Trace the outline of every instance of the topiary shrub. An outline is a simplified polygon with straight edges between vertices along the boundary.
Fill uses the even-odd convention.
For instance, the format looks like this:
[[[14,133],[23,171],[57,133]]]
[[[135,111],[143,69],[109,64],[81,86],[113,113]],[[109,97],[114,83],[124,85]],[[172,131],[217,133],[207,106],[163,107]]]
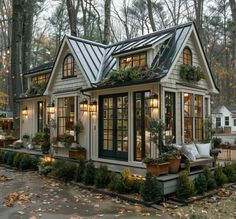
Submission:
[[[224,174],[227,176],[228,180],[228,182],[232,182],[230,183],[236,182],[236,170],[234,166],[234,164],[225,163],[225,165],[223,169]]]
[[[161,188],[160,184],[159,184],[156,176],[149,172],[147,172],[146,175],[146,179],[143,184],[142,184],[140,189],[140,193],[144,201],[149,202],[154,202],[160,200],[161,198],[162,193],[161,192]]]
[[[121,176],[121,175],[114,172],[111,172],[110,175],[110,183],[108,184],[108,188],[113,191],[116,191],[117,189],[117,182],[120,180]]]
[[[207,181],[207,188],[208,190],[212,190],[217,188],[216,182],[214,178],[214,176],[211,172],[208,167],[204,167],[203,171],[203,175],[204,175]]]
[[[15,157],[14,155],[13,164],[11,164],[15,167],[19,168],[21,160],[22,160],[23,156],[23,154],[21,153],[16,153]]]
[[[84,159],[80,159],[79,162],[79,166],[78,164],[75,171],[75,175],[74,179],[76,182],[80,182],[83,181],[83,177],[85,168],[85,161]]]
[[[3,163],[4,161],[4,156],[5,152],[4,151],[0,151],[0,163]]]
[[[116,189],[119,193],[128,193],[132,192],[133,186],[133,181],[131,173],[129,169],[125,169],[121,174],[121,176],[117,182]]]
[[[108,170],[107,166],[102,165],[97,169],[95,179],[95,186],[98,188],[104,188],[109,184],[110,180],[110,172]]]
[[[21,170],[25,170],[30,169],[32,168],[32,164],[31,160],[32,162],[30,155],[24,154],[20,162],[19,167]]]
[[[16,154],[16,152],[10,152],[7,158],[6,163],[8,165],[12,165],[13,163],[14,158]]]
[[[64,180],[66,182],[71,181],[74,177],[75,172],[76,168],[76,165],[74,163],[66,161],[58,160],[53,163],[52,170],[53,175],[54,175],[60,179]]]
[[[176,195],[178,196],[176,197],[183,198],[187,198],[195,194],[195,191],[194,182],[188,178],[188,171],[184,171],[180,172],[179,180],[179,184]]]
[[[93,185],[94,183],[96,171],[94,164],[92,161],[90,161],[85,165],[85,169],[83,179],[85,184],[89,185]]]
[[[143,180],[135,179],[134,178],[132,185],[132,192],[135,193],[140,193],[140,190],[142,186],[143,182]]]
[[[221,186],[226,183],[227,183],[228,180],[226,175],[224,174],[223,169],[221,166],[218,166],[215,168],[214,177],[216,181],[217,186]]]
[[[195,180],[195,187],[196,191],[198,194],[202,194],[207,191],[208,185],[207,180],[205,176],[205,175],[200,174]]]
[[[7,164],[8,157],[11,156],[11,152],[8,151],[4,153],[3,159],[3,163],[6,164]]]

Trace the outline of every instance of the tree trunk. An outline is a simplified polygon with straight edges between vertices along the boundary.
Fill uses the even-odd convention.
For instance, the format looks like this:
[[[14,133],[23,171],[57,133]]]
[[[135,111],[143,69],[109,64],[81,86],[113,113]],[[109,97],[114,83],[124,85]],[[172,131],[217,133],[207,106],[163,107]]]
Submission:
[[[204,0],[194,0],[195,17],[196,28],[197,28],[199,35],[202,41],[203,41],[203,26],[202,28],[203,20],[203,8]]]
[[[104,23],[104,36],[103,43],[105,44],[109,44],[111,35],[111,29],[110,31],[111,25],[111,0],[105,0],[104,10],[105,14]]]
[[[148,15],[150,21],[151,27],[153,31],[156,31],[156,28],[153,16],[152,5],[152,4],[151,0],[147,0]]]
[[[80,0],[74,0],[76,1],[70,0],[66,0],[67,8],[69,19],[69,21],[71,33],[72,36],[77,36],[77,15],[79,10],[79,6]]]

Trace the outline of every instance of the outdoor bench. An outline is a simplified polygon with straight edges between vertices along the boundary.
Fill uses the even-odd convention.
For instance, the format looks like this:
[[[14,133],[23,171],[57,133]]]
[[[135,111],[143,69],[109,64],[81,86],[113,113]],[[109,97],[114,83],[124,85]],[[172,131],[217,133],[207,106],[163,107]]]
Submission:
[[[211,149],[210,152],[210,157],[206,158],[198,158],[195,160],[190,160],[183,154],[180,155],[182,156],[181,163],[181,169],[184,169],[188,170],[189,173],[192,167],[201,167],[209,165],[213,165],[211,166],[215,167],[216,163],[219,153],[221,153],[220,149]]]

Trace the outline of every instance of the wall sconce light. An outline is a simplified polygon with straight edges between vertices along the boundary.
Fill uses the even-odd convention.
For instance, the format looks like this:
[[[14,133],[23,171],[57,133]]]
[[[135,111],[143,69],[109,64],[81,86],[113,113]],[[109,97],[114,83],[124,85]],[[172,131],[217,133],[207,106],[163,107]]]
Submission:
[[[53,101],[50,105],[49,103],[47,107],[47,112],[50,114],[55,114],[55,105]]]
[[[85,112],[88,111],[88,101],[89,100],[85,99],[84,100],[80,102],[80,110],[81,112]]]
[[[96,113],[97,111],[97,102],[96,101],[92,101],[89,106],[89,111],[92,113]]]
[[[156,94],[152,94],[147,98],[146,98],[148,102],[148,106],[151,108],[158,108],[158,95]]]
[[[26,107],[22,109],[22,115],[26,118],[28,118],[28,108]]]

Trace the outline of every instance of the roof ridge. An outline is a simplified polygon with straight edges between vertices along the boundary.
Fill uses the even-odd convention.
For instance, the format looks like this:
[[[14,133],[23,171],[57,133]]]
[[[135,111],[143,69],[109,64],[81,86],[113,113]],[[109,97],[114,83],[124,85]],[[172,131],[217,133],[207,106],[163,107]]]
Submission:
[[[85,42],[106,48],[112,47],[116,45],[122,44],[126,42],[129,42],[144,38],[154,35],[163,33],[164,32],[168,32],[177,29],[185,27],[193,24],[193,21],[189,21],[191,22],[183,23],[185,24],[176,25],[172,27],[165,29],[160,30],[152,32],[152,33],[145,34],[141,36],[140,36],[125,40],[122,40],[118,42],[107,45],[90,40],[79,37],[72,36],[67,34],[64,35],[67,37],[76,40]]]

